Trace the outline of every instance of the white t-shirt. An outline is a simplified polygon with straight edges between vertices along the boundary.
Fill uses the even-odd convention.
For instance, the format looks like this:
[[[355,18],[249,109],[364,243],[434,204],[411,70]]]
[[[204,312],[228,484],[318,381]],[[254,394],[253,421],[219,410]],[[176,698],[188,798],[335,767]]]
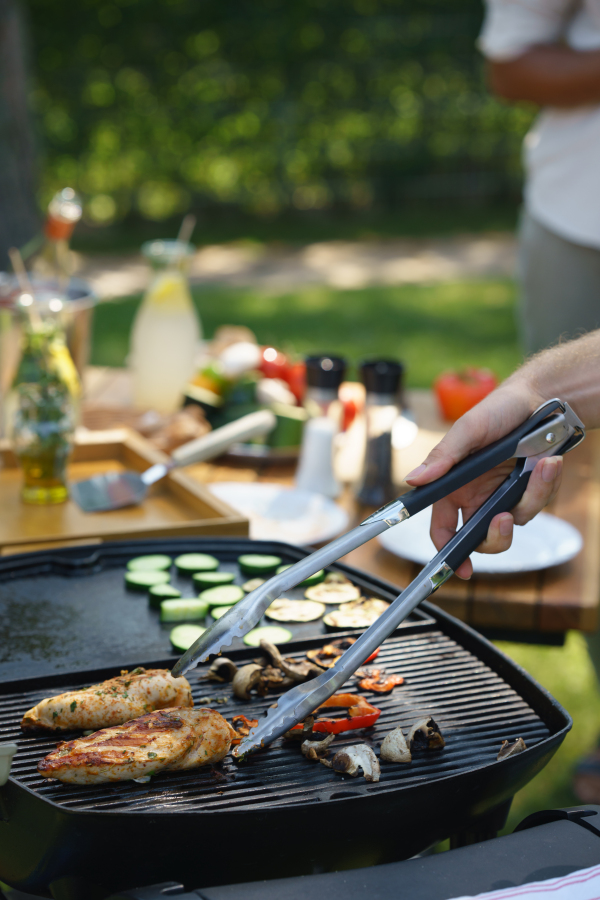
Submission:
[[[525,205],[532,217],[558,235],[581,245],[600,248],[600,103],[565,109],[550,107],[543,110],[525,139],[525,164],[527,175],[525,190]],[[490,60],[503,61],[517,58],[533,45],[563,41],[572,48],[580,50],[600,50],[600,0],[486,0],[486,17],[477,45]]]

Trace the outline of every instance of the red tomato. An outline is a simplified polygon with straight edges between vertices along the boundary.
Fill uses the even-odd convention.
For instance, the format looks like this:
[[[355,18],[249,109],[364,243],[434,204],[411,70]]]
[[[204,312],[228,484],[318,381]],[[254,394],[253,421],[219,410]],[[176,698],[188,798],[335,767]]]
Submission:
[[[434,381],[434,390],[443,416],[446,420],[455,421],[478,403],[496,387],[498,382],[494,374],[489,369],[466,368],[458,372],[449,372],[443,373]]]
[[[284,377],[291,391],[294,395],[298,403],[301,404],[303,399],[306,388],[306,366],[304,362],[298,362],[290,364]]]
[[[289,368],[289,362],[286,356],[275,348],[267,346],[261,348],[261,360],[258,367],[265,377],[270,378],[279,378],[286,381],[286,374]]]

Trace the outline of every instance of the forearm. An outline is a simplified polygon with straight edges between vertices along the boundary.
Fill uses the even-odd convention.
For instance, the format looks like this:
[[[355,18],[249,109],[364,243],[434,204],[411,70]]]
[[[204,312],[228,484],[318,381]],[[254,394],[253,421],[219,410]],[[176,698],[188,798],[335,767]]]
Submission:
[[[492,62],[489,66],[491,89],[500,96],[513,101],[523,100],[542,105],[569,107],[600,102],[600,50],[588,51],[577,51],[563,44],[534,46],[516,59],[503,62]]]
[[[502,384],[500,390],[516,391],[529,399],[530,405],[536,405],[555,396],[567,400],[589,429],[600,427],[600,329],[580,338],[543,351],[528,361]]]

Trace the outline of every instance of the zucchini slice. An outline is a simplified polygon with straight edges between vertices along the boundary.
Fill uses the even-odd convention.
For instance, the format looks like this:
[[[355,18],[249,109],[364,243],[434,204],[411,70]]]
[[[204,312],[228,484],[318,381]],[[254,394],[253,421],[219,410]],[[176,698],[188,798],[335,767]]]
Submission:
[[[230,606],[218,606],[212,608],[210,613],[213,619],[218,619],[234,607]]]
[[[236,603],[245,596],[243,589],[236,585],[229,584],[215,587],[205,590],[199,595],[199,599],[207,603],[209,607],[218,606],[230,606]]]
[[[299,623],[303,623],[313,621],[320,618],[325,612],[326,608],[324,604],[315,601],[307,600],[293,600],[285,598],[278,598],[268,608],[264,614],[269,618],[280,622]]]
[[[182,598],[162,600],[160,611],[160,622],[190,621],[204,619],[208,611],[208,604],[200,599],[196,598],[183,599]]]
[[[338,583],[324,583],[318,584],[309,588],[305,591],[305,598],[327,604],[342,604],[360,599],[360,592],[359,588],[352,584]]]
[[[323,620],[326,626],[332,629],[365,629],[375,622],[379,617],[389,606],[389,602],[374,598],[361,598],[363,599],[342,605],[339,609],[333,611],[324,616]]]
[[[282,561],[280,557],[272,555],[254,554],[244,554],[238,558],[238,563],[242,572],[247,575],[251,576],[266,575],[274,574],[278,567],[281,565]]]
[[[128,561],[127,568],[130,571],[153,570],[166,570],[170,568],[172,564],[172,557],[162,554],[154,554],[135,557]]]
[[[229,584],[233,582],[235,576],[234,573],[228,572],[219,572],[212,571],[208,572],[197,572],[192,577],[194,584],[201,590],[216,586]]]
[[[126,586],[132,590],[143,592],[155,585],[168,583],[170,579],[169,573],[157,570],[142,570],[138,571],[126,571],[125,576],[125,580]]]
[[[307,578],[298,584],[297,587],[309,587],[321,583],[325,577],[325,570],[322,569]],[[290,568],[292,564],[286,564],[278,567],[275,574],[280,574],[284,571]]]
[[[245,582],[242,586],[243,590],[247,593],[251,592],[265,583],[266,579],[261,578],[257,577],[249,580]]]
[[[186,624],[177,626],[170,631],[170,640],[176,650],[183,652],[189,649],[196,640],[203,634],[206,629],[196,625],[189,625]]]
[[[174,561],[177,569],[181,574],[191,575],[198,572],[205,571],[216,571],[219,566],[219,561],[214,557],[210,555],[201,553],[187,553],[176,557]]]
[[[256,628],[250,631],[243,637],[243,641],[247,646],[258,647],[261,640],[265,640],[276,645],[282,643],[288,642],[292,637],[292,632],[285,628],[274,626],[266,626]]]
[[[163,600],[181,598],[181,591],[170,584],[164,583],[160,583],[151,587],[149,591],[149,605],[153,608],[159,609]]]

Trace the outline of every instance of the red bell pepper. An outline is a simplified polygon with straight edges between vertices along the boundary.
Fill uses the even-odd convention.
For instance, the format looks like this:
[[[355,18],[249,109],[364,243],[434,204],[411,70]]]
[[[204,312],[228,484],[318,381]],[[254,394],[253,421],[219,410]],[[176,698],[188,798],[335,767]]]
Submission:
[[[312,731],[338,734],[346,731],[367,728],[373,726],[381,714],[381,710],[369,703],[364,697],[347,693],[333,695],[316,709],[315,714],[322,709],[334,707],[343,707],[348,709],[349,718],[341,719],[316,719],[312,727]],[[291,731],[302,730],[303,724],[297,724]]]

